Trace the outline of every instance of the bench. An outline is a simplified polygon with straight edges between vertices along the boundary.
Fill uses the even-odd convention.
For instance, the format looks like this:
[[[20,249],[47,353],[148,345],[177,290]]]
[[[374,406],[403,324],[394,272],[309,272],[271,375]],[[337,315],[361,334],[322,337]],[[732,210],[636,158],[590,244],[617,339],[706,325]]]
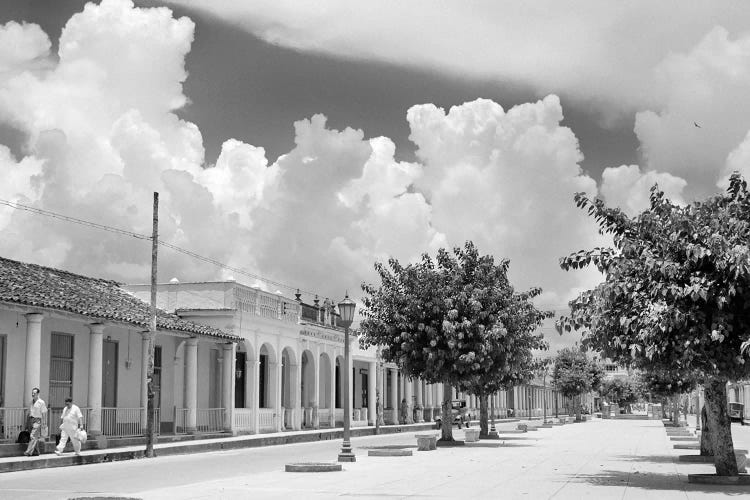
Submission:
[[[416,434],[417,441],[418,451],[429,451],[437,449],[437,442],[438,434]]]
[[[467,428],[465,431],[465,441],[468,442],[475,442],[479,441],[479,438],[480,430],[475,428]]]

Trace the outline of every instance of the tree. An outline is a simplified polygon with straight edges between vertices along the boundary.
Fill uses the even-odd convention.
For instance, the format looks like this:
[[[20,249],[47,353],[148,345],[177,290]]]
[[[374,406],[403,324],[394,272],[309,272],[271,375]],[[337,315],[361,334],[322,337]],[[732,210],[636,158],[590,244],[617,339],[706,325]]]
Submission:
[[[575,405],[576,421],[581,421],[581,412],[580,395],[590,391],[599,386],[603,375],[603,370],[596,361],[589,359],[585,352],[579,348],[564,348],[558,352],[554,360],[553,379],[556,388],[565,398],[576,398]]]
[[[680,395],[690,392],[697,387],[699,380],[693,373],[685,372],[672,372],[664,370],[652,370],[650,371],[642,371],[639,375],[639,379],[643,392],[666,401],[669,401],[673,409],[672,416],[673,424],[678,426],[679,420],[679,401]],[[713,451],[709,439],[710,434],[707,427],[704,422],[704,429],[701,435],[701,455],[713,455]]]
[[[480,402],[480,436],[488,437],[488,398],[490,394],[526,383],[532,379],[538,364],[533,355],[535,351],[548,349],[548,345],[543,339],[543,335],[536,331],[545,319],[552,316],[552,312],[538,310],[531,301],[543,291],[538,287],[522,293],[514,293],[509,284],[507,294],[500,299],[495,328],[500,329],[500,334],[491,337],[495,342],[487,346],[489,360],[483,364],[480,372],[467,379],[460,385],[461,389],[477,396]]]
[[[595,265],[605,276],[604,283],[582,293],[570,303],[571,316],[557,320],[560,330],[583,329],[584,345],[592,346],[614,360],[644,369],[696,374],[705,380],[705,392],[708,423],[714,436],[715,466],[718,475],[737,475],[737,470],[727,409],[726,382],[747,377],[750,363],[746,363],[750,313],[750,198],[745,181],[736,173],[730,177],[727,192],[687,206],[672,204],[655,185],[651,190],[650,207],[635,218],[630,218],[617,208],[609,208],[599,199],[591,200],[582,194],[575,195],[576,203],[596,219],[602,233],[612,234],[614,247],[580,251],[561,260],[561,267],[566,270]]]
[[[515,337],[509,337],[507,329],[498,325],[500,314],[512,295],[512,289],[507,279],[508,260],[496,262],[493,256],[480,254],[472,242],[467,242],[463,248],[439,249],[435,260],[425,253],[419,262],[403,266],[395,259],[390,259],[387,267],[381,263],[374,264],[381,281],[381,285],[362,284],[364,292],[362,314],[364,318],[360,325],[362,346],[380,345],[383,359],[397,364],[406,375],[421,378],[430,383],[443,383],[444,393],[442,408],[442,441],[452,441],[451,391],[453,386],[462,387],[478,379],[496,360],[495,349],[502,345],[512,351]]]
[[[618,406],[627,408],[638,400],[640,393],[638,383],[630,379],[618,378],[602,381],[599,388],[600,395],[609,401],[617,403]],[[626,413],[630,413],[629,409]]]

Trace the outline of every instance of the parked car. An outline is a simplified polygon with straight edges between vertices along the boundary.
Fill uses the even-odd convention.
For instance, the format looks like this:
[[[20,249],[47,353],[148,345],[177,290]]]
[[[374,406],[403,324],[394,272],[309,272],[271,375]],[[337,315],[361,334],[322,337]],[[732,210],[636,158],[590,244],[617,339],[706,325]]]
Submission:
[[[728,405],[728,410],[730,421],[739,421],[744,426],[744,418],[743,420],[744,412],[744,404],[735,402],[729,402]]]
[[[460,429],[465,422],[467,427],[469,426],[470,418],[467,412],[466,404],[466,400],[453,400],[451,403],[453,420],[452,424],[457,424]],[[441,425],[442,421],[442,413],[441,413],[433,417],[438,429]]]

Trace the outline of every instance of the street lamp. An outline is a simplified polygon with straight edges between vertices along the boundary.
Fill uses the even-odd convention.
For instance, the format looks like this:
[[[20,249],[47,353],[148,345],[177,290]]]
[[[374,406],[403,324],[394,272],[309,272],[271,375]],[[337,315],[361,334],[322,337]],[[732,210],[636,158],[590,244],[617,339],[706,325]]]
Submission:
[[[356,462],[356,457],[352,451],[350,439],[350,422],[351,416],[349,382],[349,361],[350,357],[349,346],[349,328],[353,321],[354,314],[356,303],[349,298],[347,292],[345,297],[338,305],[340,317],[339,322],[344,328],[345,332],[344,337],[344,349],[345,365],[343,381],[344,391],[344,425],[342,449],[338,456],[338,462]]]

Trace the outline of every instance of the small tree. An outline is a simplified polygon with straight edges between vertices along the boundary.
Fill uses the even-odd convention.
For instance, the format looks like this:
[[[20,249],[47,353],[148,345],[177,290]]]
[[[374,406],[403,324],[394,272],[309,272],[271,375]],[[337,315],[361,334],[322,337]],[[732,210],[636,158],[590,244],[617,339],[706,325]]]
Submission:
[[[538,310],[531,301],[541,293],[541,288],[535,288],[523,293],[511,293],[506,296],[497,315],[497,322],[494,328],[496,334],[488,336],[488,359],[482,366],[482,370],[461,384],[461,389],[477,396],[480,402],[480,436],[486,437],[489,431],[488,424],[488,397],[495,392],[525,383],[532,379],[537,365],[533,357],[534,351],[547,349],[548,345],[543,339],[543,335],[535,331],[541,326],[544,319],[551,316],[552,312]]]
[[[594,289],[586,291],[571,303],[571,317],[558,320],[558,326],[565,330],[584,329],[584,344],[593,346],[609,358],[641,368],[695,374],[704,380],[708,423],[714,438],[716,472],[720,475],[738,475],[727,408],[726,382],[747,377],[750,372],[750,363],[746,363],[750,322],[750,198],[745,181],[736,173],[731,176],[727,192],[687,206],[676,205],[667,200],[657,186],[652,188],[649,209],[632,219],[618,209],[606,207],[601,200],[591,200],[582,194],[576,195],[576,203],[597,220],[601,232],[612,234],[615,247],[578,252],[560,260],[563,269],[576,269],[592,264],[605,274],[605,281]]]
[[[380,263],[374,264],[382,283],[378,286],[363,283],[362,288],[364,292],[362,314],[365,318],[360,325],[362,346],[380,345],[383,359],[397,364],[406,375],[421,378],[430,383],[443,383],[444,391],[442,410],[442,440],[452,440],[451,390],[453,386],[462,387],[485,372],[487,364],[494,364],[493,351],[508,340],[508,349],[516,339],[508,337],[504,329],[497,328],[499,314],[513,292],[507,278],[508,260],[497,262],[490,255],[481,256],[473,243],[467,242],[463,248],[454,248],[452,252],[440,248],[435,260],[425,253],[420,262],[404,266],[395,259],[390,259],[387,267]]]
[[[672,407],[672,421],[673,425],[679,425],[679,403],[680,395],[687,393],[696,388],[699,381],[694,374],[685,372],[681,373],[677,372],[671,372],[664,370],[651,370],[649,371],[642,371],[639,375],[639,379],[643,392],[669,402]],[[701,434],[701,455],[713,455],[712,449],[709,438],[710,434],[706,428]]]
[[[599,386],[603,375],[603,371],[597,362],[588,358],[585,352],[578,348],[565,348],[560,350],[555,358],[553,372],[553,379],[555,386],[565,398],[575,398],[575,407],[576,421],[581,421],[581,409],[580,396],[584,393],[588,392]]]
[[[629,379],[618,378],[607,380],[603,380],[599,388],[600,395],[611,402],[616,402],[618,406],[626,408],[626,413],[630,413],[629,407],[638,400],[640,394],[637,382]]]

